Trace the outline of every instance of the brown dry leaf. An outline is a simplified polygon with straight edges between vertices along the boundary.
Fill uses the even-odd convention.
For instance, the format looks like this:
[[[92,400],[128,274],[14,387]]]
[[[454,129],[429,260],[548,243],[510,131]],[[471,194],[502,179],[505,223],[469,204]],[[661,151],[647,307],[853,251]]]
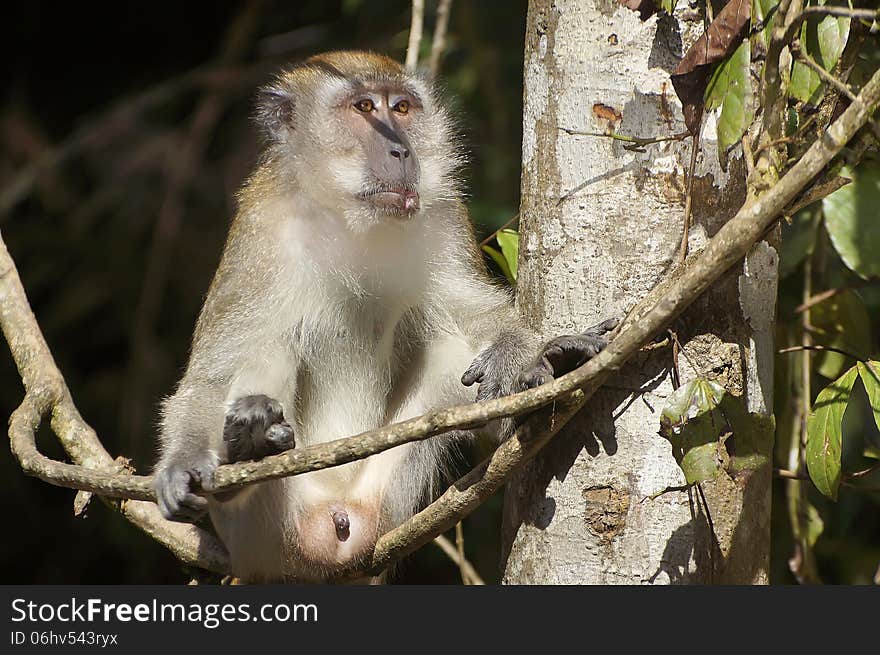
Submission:
[[[702,116],[705,89],[712,71],[712,65],[724,59],[741,41],[740,36],[749,24],[751,4],[749,0],[730,0],[720,12],[704,34],[687,52],[671,76],[672,83],[683,106],[685,122],[690,133],[695,134],[699,127]]]

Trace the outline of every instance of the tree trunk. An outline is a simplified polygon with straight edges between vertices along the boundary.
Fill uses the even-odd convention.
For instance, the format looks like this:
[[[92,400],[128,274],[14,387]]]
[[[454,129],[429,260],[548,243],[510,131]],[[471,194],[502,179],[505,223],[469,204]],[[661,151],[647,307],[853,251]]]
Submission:
[[[770,470],[767,460],[736,474],[723,470],[699,487],[688,487],[667,440],[658,435],[660,414],[673,390],[676,365],[683,383],[702,376],[740,397],[750,412],[772,412],[773,327],[776,295],[776,249],[761,241],[744,264],[729,272],[671,327],[683,348],[662,347],[635,357],[508,487],[504,505],[505,583],[766,583],[769,562]],[[564,129],[652,138],[686,131],[669,75],[686,49],[703,31],[702,19],[681,2],[675,18],[656,15],[645,21],[613,0],[531,0],[526,31],[518,306],[532,325],[546,336],[578,331],[607,317],[622,316],[675,265],[682,235],[691,139],[648,145],[643,153],[624,149],[625,141],[569,133]],[[745,196],[744,167],[737,151],[722,171],[715,145],[715,128],[711,115],[704,123],[693,188],[693,225],[690,231],[690,252],[697,251],[740,206]],[[731,454],[734,438],[721,445]]]

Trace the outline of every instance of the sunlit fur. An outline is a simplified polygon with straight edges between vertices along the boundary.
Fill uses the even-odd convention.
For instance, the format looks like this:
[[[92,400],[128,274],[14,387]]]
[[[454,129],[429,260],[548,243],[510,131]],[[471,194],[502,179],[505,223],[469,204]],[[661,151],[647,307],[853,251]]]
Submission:
[[[315,57],[279,75],[261,96],[257,116],[268,135],[263,159],[239,194],[239,209],[195,332],[190,361],[176,392],[163,405],[159,470],[210,451],[223,458],[222,430],[226,403],[248,394],[264,394],[280,401],[300,447],[348,436],[423,413],[430,408],[474,401],[475,389],[462,386],[460,376],[479,353],[500,339],[508,345],[491,364],[511,380],[535,342],[514,311],[508,294],[488,281],[455,180],[462,157],[451,122],[430,84],[385,57],[363,52],[336,52]],[[361,462],[249,487],[230,501],[209,503],[212,521],[231,554],[235,574],[249,580],[323,580],[345,567],[356,566],[369,552],[379,534],[407,519],[434,494],[443,472],[444,453],[453,439],[435,439],[392,449]],[[358,197],[365,183],[366,157],[349,135],[339,100],[356,84],[398,85],[417,95],[422,105],[407,134],[420,164],[420,212],[404,219],[383,214]],[[351,538],[340,543],[330,526],[329,511],[342,506],[352,519]]]

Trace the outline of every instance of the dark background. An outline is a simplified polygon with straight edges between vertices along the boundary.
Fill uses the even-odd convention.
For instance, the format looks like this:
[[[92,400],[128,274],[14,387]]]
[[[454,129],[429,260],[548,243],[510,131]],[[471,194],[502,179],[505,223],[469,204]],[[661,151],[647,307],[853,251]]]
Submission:
[[[2,97],[0,101],[0,230],[17,264],[34,311],[81,412],[113,455],[129,456],[140,473],[149,472],[155,457],[157,402],[172,390],[186,360],[192,329],[218,258],[235,205],[234,194],[258,156],[258,136],[249,118],[255,91],[282,65],[328,49],[370,48],[403,60],[409,28],[410,0],[307,0],[296,2],[17,3],[6,6],[2,30]],[[527,0],[477,2],[455,1],[441,77],[459,117],[472,159],[465,170],[471,212],[479,233],[488,234],[512,216],[518,207],[522,88],[522,53]],[[169,552],[96,500],[82,518],[72,516],[73,493],[23,476],[5,446],[0,454],[0,490],[7,533],[0,542],[0,581],[7,583],[184,583],[189,578]],[[880,557],[880,522],[874,501],[842,489],[838,506],[816,499],[825,520],[825,532],[816,547],[822,578],[832,583],[869,581]],[[500,497],[496,497],[465,521],[466,552],[487,582],[498,581]],[[402,565],[399,582],[458,582],[458,570],[430,545]],[[782,486],[774,492],[773,539],[773,582],[792,582],[786,562],[792,548]],[[0,414],[8,416],[22,398],[21,382],[9,356],[0,356]],[[799,297],[799,283],[783,282],[780,291],[782,309]],[[38,445],[48,456],[64,456],[51,434],[43,432]],[[427,1],[424,55],[429,47],[436,2]],[[871,427],[870,410],[849,417],[855,431]],[[40,170],[27,194],[12,191],[36,167]]]

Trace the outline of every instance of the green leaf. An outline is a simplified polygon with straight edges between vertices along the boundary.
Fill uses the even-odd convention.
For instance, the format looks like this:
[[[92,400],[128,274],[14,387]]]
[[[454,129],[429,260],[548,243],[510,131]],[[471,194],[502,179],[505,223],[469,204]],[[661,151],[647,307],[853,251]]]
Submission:
[[[842,376],[825,387],[818,395],[807,420],[806,464],[810,477],[819,491],[835,501],[840,483],[842,434],[841,423],[857,374],[857,367],[852,367]]]
[[[513,283],[517,280],[517,264],[519,241],[519,235],[517,231],[510,229],[502,229],[497,233],[496,238],[509,268],[510,273],[509,277]]]
[[[824,523],[817,509],[812,504],[806,503],[806,534],[804,535],[810,548],[813,548],[824,530]]]
[[[839,189],[822,200],[826,227],[832,243],[846,266],[865,279],[874,276],[880,276],[880,218],[877,213],[880,208],[880,164],[865,161],[854,169],[846,167],[840,173],[852,179],[851,183]]]
[[[727,472],[734,477],[742,473],[754,470],[768,463],[773,447],[775,431],[775,417],[748,412],[741,399],[726,392],[721,399],[719,409],[723,415],[732,434],[725,440],[725,447],[730,457]]]
[[[669,15],[673,15],[676,3],[676,0],[661,0],[661,9]]]
[[[515,282],[506,259],[501,252],[492,247],[487,245],[483,245],[482,250],[489,255],[499,267],[501,271],[511,284]]]
[[[805,52],[825,70],[830,72],[837,64],[848,39],[850,19],[827,16],[820,21],[806,19],[801,27],[800,42]],[[814,105],[818,104],[824,92],[824,84],[818,74],[800,62],[795,61],[792,69],[789,93],[798,100]]]
[[[814,306],[811,310],[811,323],[814,329],[814,338],[817,344],[842,350],[852,354],[859,358],[866,359],[871,352],[872,340],[869,315],[866,307],[860,296],[855,291],[847,290]],[[824,351],[816,355],[815,364],[817,372],[828,379],[836,379],[852,360],[844,355],[834,352]]]
[[[754,115],[752,105],[752,91],[750,71],[750,45],[748,39],[744,39],[734,52],[716,68],[707,86],[704,98],[707,111],[721,106],[717,127],[718,148],[723,152],[738,142],[750,124]]]
[[[868,396],[869,401],[874,416],[875,422],[880,430],[880,362],[870,360],[866,362],[858,362],[857,365],[858,372]]]
[[[670,397],[661,414],[661,435],[671,443],[674,455],[689,484],[711,479],[723,471],[733,476],[752,470],[766,463],[772,448],[773,430],[773,418],[747,413],[740,399],[729,394],[719,385],[704,379],[695,379],[680,387]]]

